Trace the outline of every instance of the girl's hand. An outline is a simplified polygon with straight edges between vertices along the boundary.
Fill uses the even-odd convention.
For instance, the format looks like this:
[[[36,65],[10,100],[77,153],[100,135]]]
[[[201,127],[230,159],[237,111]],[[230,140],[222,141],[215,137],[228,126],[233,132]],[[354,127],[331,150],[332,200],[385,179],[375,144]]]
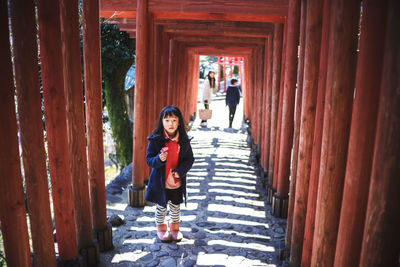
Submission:
[[[173,174],[175,178],[179,179],[180,177],[178,173],[179,172],[172,172],[172,174]]]
[[[159,156],[160,160],[163,162],[165,162],[167,159],[168,152],[162,152],[164,153],[160,153]]]

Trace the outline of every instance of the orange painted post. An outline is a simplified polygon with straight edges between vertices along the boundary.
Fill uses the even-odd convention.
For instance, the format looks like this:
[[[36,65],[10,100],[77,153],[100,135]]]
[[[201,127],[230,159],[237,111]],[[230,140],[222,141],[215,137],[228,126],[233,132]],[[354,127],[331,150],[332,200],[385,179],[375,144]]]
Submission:
[[[83,0],[82,5],[83,13],[82,17],[83,21],[83,47],[85,88],[86,118],[89,179],[91,206],[91,211],[93,226],[93,233],[98,242],[100,251],[105,251],[109,250],[113,247],[112,236],[112,228],[110,224],[107,225],[104,163],[102,112],[101,62],[100,38],[99,17],[99,2],[95,0]]]
[[[0,119],[2,123],[2,129],[0,132],[0,185],[0,222],[6,260],[8,266],[32,266],[32,261],[30,253],[29,240],[26,216],[26,209],[24,199],[24,194],[21,174],[20,157],[18,145],[18,133],[15,109],[13,72],[12,67],[10,51],[8,14],[7,1],[0,1],[0,57],[3,61],[0,65],[0,81],[1,85],[0,94]]]
[[[297,161],[296,187],[291,244],[290,262],[295,266],[300,265],[302,252],[304,234],[305,220],[307,209],[307,204],[313,145],[313,136],[315,124],[315,114],[317,102],[320,57],[322,28],[323,2],[316,0],[307,0],[306,34],[307,37],[305,41],[303,86],[302,91],[302,101],[300,123],[300,138],[299,149]]]
[[[273,172],[272,191],[273,193],[271,197],[272,197],[272,207],[276,206],[275,205],[274,200],[276,200],[277,199],[273,197],[277,191],[278,178],[279,164],[280,143],[281,136],[280,134],[281,130],[282,118],[283,95],[283,88],[281,88],[279,94],[279,101],[277,117],[276,137],[275,142],[275,153]],[[271,213],[275,214],[275,210]]]
[[[17,0],[10,2],[11,17],[13,36],[13,49],[16,87],[17,92],[19,123],[25,181],[29,211],[30,225],[34,258],[34,264],[37,266],[56,266],[56,262],[52,224],[50,209],[49,192],[46,167],[46,157],[45,152],[39,81],[38,70],[38,58],[35,13],[34,1],[21,1]]]
[[[221,57],[219,55],[218,57],[217,65],[218,67],[217,74],[218,88],[218,92],[220,92],[220,84],[221,78],[220,63],[221,65],[220,61]]]
[[[42,79],[46,129],[48,146],[49,167],[52,186],[52,192],[56,230],[56,235],[60,258],[62,262],[78,261],[78,250],[76,240],[76,228],[74,218],[74,213],[72,189],[72,179],[70,169],[70,164],[68,140],[66,105],[64,86],[62,48],[60,24],[60,12],[59,1],[37,0],[38,10],[38,15]]]
[[[258,130],[258,143],[259,141],[258,150],[258,154],[262,153],[262,145],[263,141],[262,136],[262,128],[264,125],[265,120],[263,118],[265,114],[263,109],[264,105],[263,101],[264,97],[263,82],[264,84],[264,71],[263,73],[264,66],[263,62],[264,58],[264,51],[263,47],[260,46],[257,50],[257,60],[258,64],[256,82],[257,82],[258,94],[258,123],[259,121]],[[260,161],[259,164],[263,161]]]
[[[241,81],[241,85],[243,97],[244,116],[243,120],[244,119],[246,123],[249,119],[249,113],[248,108],[249,110],[248,91],[247,75],[246,72],[248,71],[247,66],[247,55],[243,60],[243,70],[244,68],[243,75]]]
[[[334,45],[329,49],[326,88],[325,107],[322,142],[321,159],[317,200],[317,206],[315,218],[315,229],[311,265],[332,266],[334,259],[342,195],[346,163],[351,116],[352,103],[354,94],[354,87],[357,50],[357,38],[360,9],[360,1],[332,1],[331,10],[331,18],[329,43]]]
[[[283,218],[287,218],[288,204],[289,182],[291,159],[291,155],[293,143],[294,119],[294,114],[295,98],[297,75],[298,52],[300,25],[300,0],[290,0],[289,3],[288,17],[286,37],[287,42],[285,52],[284,76],[282,116],[281,133],[281,141],[279,157],[279,169],[277,179],[277,192],[274,196],[273,202],[274,204],[272,209],[275,216]]]
[[[269,154],[270,148],[271,142],[270,144],[271,122],[271,103],[272,85],[273,51],[273,35],[271,34],[267,37],[266,46],[266,76],[265,83],[266,89],[265,112],[266,116],[265,135],[265,140],[266,144],[265,149],[265,155],[263,165],[267,180],[266,189],[268,189],[271,185],[268,178],[269,166]]]
[[[226,71],[226,67],[227,57],[224,57],[223,60],[223,68],[224,84],[224,93],[226,93],[227,86]]]
[[[268,157],[268,153],[266,153],[267,147],[270,144],[267,141],[267,134],[270,123],[268,120],[268,113],[269,111],[267,103],[268,103],[269,97],[267,96],[268,92],[267,82],[268,82],[268,54],[268,36],[265,40],[264,48],[263,67],[263,81],[262,85],[263,95],[261,111],[262,113],[262,128],[261,139],[262,143],[261,152],[261,158],[260,163],[262,184],[264,188],[266,184],[265,178],[266,176],[266,168],[265,163],[266,159],[264,158]],[[270,114],[269,117],[270,120]]]
[[[305,35],[306,11],[306,1],[301,1],[300,6],[301,11],[300,22],[299,45],[299,59],[297,71],[297,82],[295,112],[294,125],[295,123],[294,129],[293,148],[292,159],[291,176],[289,197],[288,214],[286,229],[285,243],[286,247],[290,249],[291,245],[291,240],[293,224],[293,218],[295,201],[295,197],[297,174],[297,170],[300,130],[301,107],[303,86],[304,63],[305,41],[306,33]]]
[[[273,180],[277,178],[273,178],[274,172],[275,155],[276,145],[277,127],[279,100],[280,90],[280,86],[282,50],[283,25],[275,22],[274,26],[273,49],[273,63],[272,78],[271,111],[270,147],[269,158],[268,170],[269,184],[271,185],[268,189],[268,198],[267,202],[272,204],[272,199],[275,192],[273,188]]]
[[[360,262],[360,266],[399,266],[399,261],[400,241],[399,243],[400,229],[398,226],[400,222],[400,181],[399,177],[400,169],[400,108],[399,73],[400,59],[399,55],[400,39],[398,32],[400,25],[400,18],[399,14],[400,6],[400,2],[392,0],[388,4],[388,14],[386,17],[386,30],[381,89],[378,113],[377,129],[375,141],[375,146],[372,167],[372,171],[363,238]]]
[[[142,114],[147,114],[146,97],[148,74],[148,52],[147,54],[149,40],[148,37],[148,0],[137,0],[136,35],[136,63],[135,76],[134,115],[133,151],[133,157],[132,186],[128,190],[128,197],[129,205],[137,207],[144,206],[145,202],[144,195],[145,191],[144,180],[147,175],[147,171],[148,169],[145,162],[146,144],[146,117]]]
[[[323,20],[322,27],[321,48],[319,68],[319,75],[317,99],[313,144],[311,167],[308,193],[306,218],[305,225],[301,263],[304,266],[311,266],[311,261],[312,251],[315,223],[315,214],[319,179],[320,159],[321,155],[322,137],[323,121],[325,105],[326,78],[327,74],[327,57],[329,49],[329,36],[330,14],[330,10],[331,0],[325,0],[323,8]]]
[[[78,7],[78,1],[60,0],[61,35],[64,61],[64,88],[66,97],[68,133],[68,140],[70,155],[70,168],[72,177],[73,193],[75,216],[75,222],[77,233],[77,241],[79,252],[83,262],[89,265],[95,265],[99,263],[99,248],[93,243],[92,232],[92,225],[91,216],[87,216],[91,211],[90,206],[88,177],[86,151],[86,143],[83,99],[82,72],[80,52],[79,20]]]
[[[387,1],[381,1],[378,5],[373,1],[363,1],[363,11],[357,68],[355,89],[356,88],[353,107],[348,153],[342,203],[334,266],[355,266],[359,265],[365,217],[367,207],[368,195],[371,174],[378,109],[377,100],[379,98],[380,86],[384,48],[385,33],[387,13]]]

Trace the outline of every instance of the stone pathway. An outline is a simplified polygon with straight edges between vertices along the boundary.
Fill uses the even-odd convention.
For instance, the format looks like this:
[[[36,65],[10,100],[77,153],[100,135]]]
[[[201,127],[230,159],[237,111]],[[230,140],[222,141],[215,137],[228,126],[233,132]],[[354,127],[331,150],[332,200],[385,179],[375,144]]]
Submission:
[[[265,203],[266,196],[260,180],[255,174],[255,170],[250,161],[251,152],[247,142],[248,137],[244,127],[231,129],[219,127],[210,122],[208,128],[202,128],[195,125],[200,123],[196,120],[190,134],[194,137],[192,144],[195,156],[195,162],[191,170],[188,174],[188,202],[186,207],[182,204],[181,228],[184,238],[181,242],[165,244],[160,242],[155,238],[156,234],[154,219],[155,206],[150,203],[145,208],[132,208],[126,204],[126,191],[119,195],[108,196],[107,211],[109,216],[117,214],[125,221],[124,225],[114,228],[113,232],[115,249],[109,252],[101,254],[101,266],[262,266],[288,266],[278,259],[279,248],[284,247],[285,228],[286,220],[274,218],[270,213],[271,207]],[[213,106],[223,108],[223,101],[217,101]],[[239,118],[237,120],[234,126],[240,126]],[[219,112],[215,117],[222,116]]]

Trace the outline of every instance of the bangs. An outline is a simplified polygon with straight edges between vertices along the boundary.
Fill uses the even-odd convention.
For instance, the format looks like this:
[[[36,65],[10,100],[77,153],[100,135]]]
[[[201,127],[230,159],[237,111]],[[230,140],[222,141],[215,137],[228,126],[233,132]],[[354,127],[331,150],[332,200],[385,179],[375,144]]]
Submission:
[[[164,118],[172,116],[179,118],[179,111],[175,108],[171,106],[172,107],[168,107],[163,110],[162,118],[164,119]]]

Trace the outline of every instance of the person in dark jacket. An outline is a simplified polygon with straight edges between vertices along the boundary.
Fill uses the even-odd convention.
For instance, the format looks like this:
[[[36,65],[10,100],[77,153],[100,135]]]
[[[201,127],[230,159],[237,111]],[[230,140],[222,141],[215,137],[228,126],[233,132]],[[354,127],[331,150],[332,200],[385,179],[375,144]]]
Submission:
[[[239,103],[240,99],[240,88],[237,86],[238,80],[234,79],[231,79],[230,83],[232,84],[227,88],[226,95],[226,105],[229,106],[229,128],[232,128],[232,124],[235,113],[236,112],[236,108]]]
[[[184,235],[179,231],[180,223],[180,205],[185,197],[186,204],[186,175],[193,165],[194,159],[192,149],[190,143],[190,139],[187,134],[183,117],[179,109],[174,106],[167,106],[162,109],[160,114],[157,126],[148,138],[149,142],[146,155],[146,162],[152,169],[149,179],[147,189],[145,195],[145,199],[156,204],[156,215],[157,236],[163,242],[180,241]],[[170,209],[170,221],[169,225],[171,234],[168,229],[165,219],[168,205]]]

